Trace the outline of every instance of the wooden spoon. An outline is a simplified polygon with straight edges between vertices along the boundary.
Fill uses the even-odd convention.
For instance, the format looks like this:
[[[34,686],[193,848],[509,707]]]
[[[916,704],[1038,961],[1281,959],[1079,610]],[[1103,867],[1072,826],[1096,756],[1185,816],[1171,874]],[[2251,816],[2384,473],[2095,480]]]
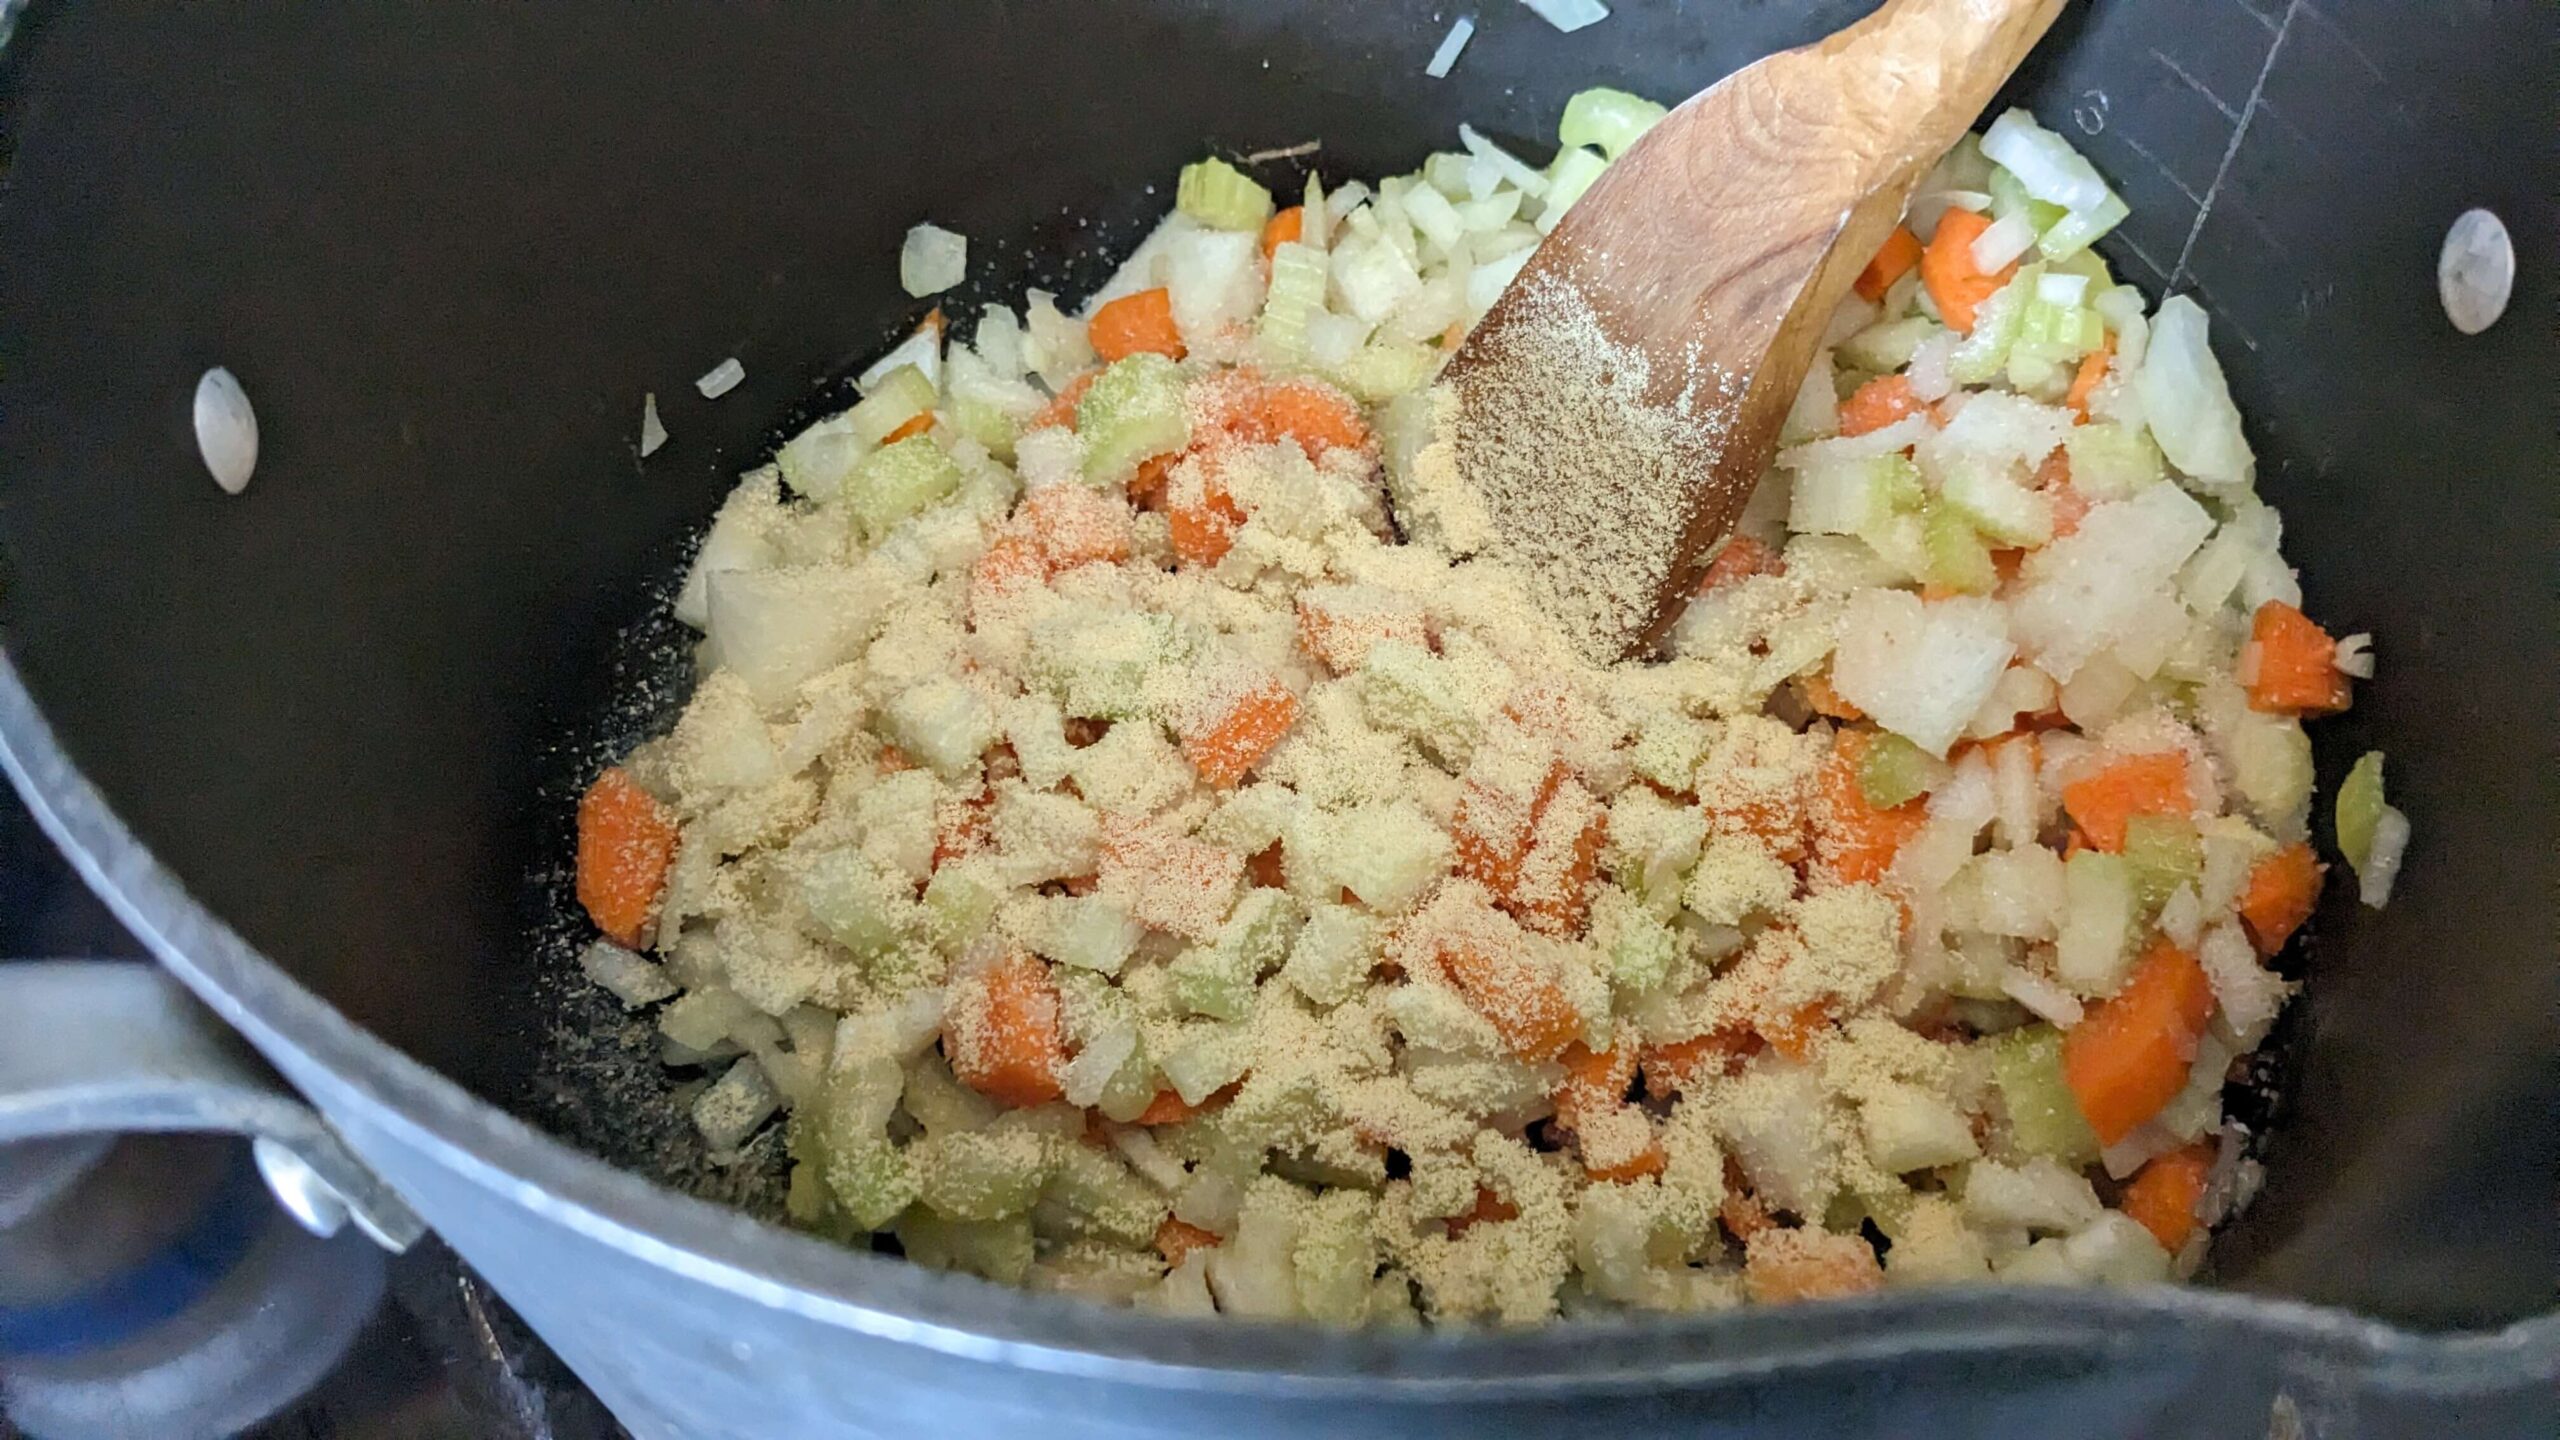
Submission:
[[[1686,101],[1642,137],[1575,204],[1451,360],[1458,468],[1487,506],[1493,547],[1524,568],[1538,600],[1595,662],[1649,647],[1676,614],[1695,560],[1730,528],[1771,459],[1781,423],[1809,368],[1828,319],[1902,215],[1911,187],[1965,132],[2060,10],[2062,0],[1889,0],[1870,17],[1822,41],[1760,60]]]

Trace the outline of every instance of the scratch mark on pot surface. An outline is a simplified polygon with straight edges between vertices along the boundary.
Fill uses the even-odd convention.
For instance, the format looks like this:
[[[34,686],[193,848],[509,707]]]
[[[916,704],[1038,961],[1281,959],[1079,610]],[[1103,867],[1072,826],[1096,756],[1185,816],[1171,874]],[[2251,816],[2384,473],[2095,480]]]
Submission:
[[[2238,123],[2241,116],[2205,83],[2187,70],[2173,57],[2154,47],[2150,53],[2156,61],[2178,79],[2205,99],[2225,118]]]
[[[2167,285],[2174,290],[2185,275],[2196,244],[2249,130],[2265,91],[2267,81],[2280,56],[2295,17],[2303,7],[2303,0],[2291,0],[2284,12],[2212,180],[2205,191]]]
[[[2132,136],[2128,129],[2120,135],[2124,143],[2136,154],[2147,162],[2181,194],[2191,202],[2200,205],[2204,199],[2162,160]]]

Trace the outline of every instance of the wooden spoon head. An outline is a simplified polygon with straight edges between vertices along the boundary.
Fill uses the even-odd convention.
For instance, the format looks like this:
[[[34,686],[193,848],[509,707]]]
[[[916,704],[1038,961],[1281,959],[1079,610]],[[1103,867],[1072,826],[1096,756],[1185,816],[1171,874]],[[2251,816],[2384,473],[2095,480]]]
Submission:
[[[1768,465],[1780,427],[1833,311],[1901,215],[1910,187],[1964,132],[2059,9],[2061,0],[1903,0],[1821,43],[1758,61],[1680,105],[1616,161],[1567,213],[1449,364],[1459,471],[1486,501],[1503,555],[1523,568],[1535,597],[1595,663],[1648,649],[1678,611],[1694,561],[1729,529]]]

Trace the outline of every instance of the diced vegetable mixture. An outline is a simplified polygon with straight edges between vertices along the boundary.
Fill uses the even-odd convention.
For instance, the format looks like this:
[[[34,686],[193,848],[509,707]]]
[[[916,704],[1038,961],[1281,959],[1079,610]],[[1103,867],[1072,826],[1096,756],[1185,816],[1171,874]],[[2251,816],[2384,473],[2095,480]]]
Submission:
[[[2343,710],[2372,654],[2309,620],[2196,305],[2151,306],[2087,248],[2125,209],[2081,156],[2018,110],[1943,159],[1841,309],[1743,529],[1711,557],[1663,655],[1596,668],[1534,610],[1471,514],[1434,375],[1564,209],[1662,110],[1633,96],[1577,96],[1544,170],[1475,134],[1410,175],[1277,197],[1219,159],[1183,171],[1175,210],[1078,314],[1036,291],[947,340],[939,313],[867,376],[860,402],[792,439],[722,507],[675,608],[702,635],[699,687],[676,727],[601,775],[580,809],[577,891],[601,930],[587,973],[659,1021],[667,1064],[704,1073],[694,1118],[722,1151],[783,1117],[795,1223],[851,1244],[885,1233],[916,1263],[1169,1311],[1368,1324],[1531,1321],[1596,1308],[1691,1310],[1951,1281],[2143,1282],[2186,1273],[2247,1180],[2222,1090],[2293,988],[2269,968],[2320,892],[2304,717]],[[2338,836],[2378,902],[2409,828],[2382,799],[2376,755],[2339,796]]]

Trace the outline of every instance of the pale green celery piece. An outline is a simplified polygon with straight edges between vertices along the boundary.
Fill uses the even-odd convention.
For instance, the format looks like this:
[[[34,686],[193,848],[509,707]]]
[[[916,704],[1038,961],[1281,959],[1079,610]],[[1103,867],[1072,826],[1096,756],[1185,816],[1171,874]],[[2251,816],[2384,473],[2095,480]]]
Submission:
[[[1923,516],[1923,541],[1928,565],[1924,577],[1929,582],[1968,595],[1988,595],[1997,588],[1999,578],[1982,536],[1958,509],[1942,502],[1928,506]]]
[[[882,875],[858,850],[848,846],[822,853],[809,862],[801,878],[802,900],[808,911],[833,940],[858,955],[871,956],[890,949],[905,938],[913,918],[914,904],[906,898],[905,882]]]
[[[1864,1191],[1844,1189],[1835,1195],[1823,1218],[1823,1228],[1841,1233],[1855,1233],[1863,1223],[1872,1220],[1888,1239],[1896,1238],[1909,1218],[1917,1198],[1908,1187],[1897,1185],[1889,1188],[1873,1187]]]
[[[1920,345],[1946,328],[1935,320],[1916,315],[1868,326],[1844,342],[1837,353],[1849,365],[1861,371],[1880,375],[1898,371],[1910,362]]]
[[[1643,729],[1629,759],[1637,774],[1675,793],[1689,790],[1696,782],[1696,770],[1712,739],[1704,723],[1683,715],[1672,715],[1654,721]]]
[[[2369,857],[2377,827],[2386,807],[2383,752],[2373,750],[2358,759],[2338,789],[2334,805],[2334,825],[2339,852],[2360,873]]]
[[[1204,1026],[1165,1055],[1159,1063],[1165,1079],[1188,1104],[1199,1105],[1212,1094],[1243,1075],[1251,1062],[1251,1037],[1241,1025]]]
[[[2021,340],[2011,346],[2004,370],[2009,387],[2021,394],[2048,404],[2059,403],[2066,395],[2076,369],[2076,358],[2055,346]]]
[[[1309,316],[1324,309],[1330,274],[1325,251],[1297,241],[1279,244],[1271,257],[1270,278],[1258,331],[1263,344],[1288,360],[1305,361],[1305,329]]]
[[[1669,112],[1662,105],[1627,92],[1604,87],[1594,87],[1578,92],[1568,100],[1559,125],[1559,143],[1567,147],[1592,146],[1613,160]]]
[[[2006,472],[1970,460],[1953,463],[1942,481],[1940,500],[1984,535],[2007,546],[2038,546],[2052,539],[2051,500],[2021,486]]]
[[[2092,298],[2114,288],[2116,282],[2104,260],[2096,252],[2084,249],[2075,254],[2060,257],[2048,256],[2047,274],[2081,275],[2090,281],[2087,293]]]
[[[1678,937],[1673,930],[1639,906],[1627,906],[1609,952],[1611,984],[1619,993],[1628,994],[1654,989],[1667,979],[1679,953]]]
[[[944,864],[935,870],[922,896],[934,942],[947,953],[957,954],[981,933],[993,914],[1002,893],[993,876],[976,865]]]
[[[1151,1105],[1160,1089],[1154,1062],[1142,1037],[1137,1046],[1107,1082],[1095,1108],[1109,1120],[1125,1124],[1133,1121]]]
[[[2166,477],[2164,461],[2147,431],[2108,421],[2093,420],[2073,428],[2064,443],[2073,486],[2093,501],[2125,499]]]
[[[2084,1164],[2098,1156],[2099,1145],[2065,1079],[2062,1062],[2063,1034],[2049,1024],[2032,1024],[1988,1041],[1993,1082],[2000,1094],[2015,1139],[2021,1148],[2072,1165]]]
[[[1976,308],[1974,327],[1950,357],[1950,374],[1961,384],[1980,385],[2005,372],[2009,349],[2018,339],[2027,311],[2036,301],[2036,289],[2044,269],[2038,263],[2020,267],[2011,282]]]
[[[968,1222],[946,1219],[918,1206],[898,1216],[894,1231],[908,1260],[931,1269],[964,1271],[1011,1286],[1021,1284],[1034,1258],[1036,1242],[1028,1213],[990,1222]]]
[[[1098,375],[1077,406],[1078,432],[1084,443],[1084,476],[1088,483],[1106,487],[1125,483],[1144,459],[1179,449],[1188,443],[1190,433],[1182,373],[1174,360],[1161,354],[1144,352],[1119,359]]]
[[[1244,231],[1259,230],[1274,211],[1274,201],[1268,190],[1220,158],[1213,157],[1185,166],[1178,178],[1176,210],[1212,228]]]
[[[2134,815],[2127,820],[2122,854],[2132,873],[2138,900],[2146,912],[2155,914],[2180,885],[2195,885],[2202,874],[2203,855],[2201,841],[2194,824],[2182,816]]]
[[[785,1199],[785,1215],[794,1225],[805,1230],[817,1228],[834,1208],[833,1198],[826,1184],[820,1165],[804,1159],[795,1162],[789,1174]]]
[[[1079,1143],[1062,1147],[1061,1157],[1047,1184],[1045,1196],[1080,1217],[1099,1236],[1134,1246],[1147,1246],[1168,1212],[1168,1202],[1114,1155]]]
[[[1541,215],[1548,217],[1560,215],[1572,206],[1607,167],[1608,161],[1592,150],[1570,147],[1560,151],[1548,169],[1549,189],[1543,200],[1547,208]],[[1552,219],[1541,221],[1551,227]]]
[[[2084,305],[2057,305],[2038,299],[2028,305],[2022,319],[2017,343],[2047,347],[2057,355],[2076,359],[2098,349],[2104,342],[2104,323],[2096,311]]]
[[[1424,388],[1432,378],[1439,359],[1437,351],[1425,344],[1384,341],[1376,341],[1363,346],[1335,368],[1335,380],[1363,402],[1376,403]]]
[[[929,1051],[906,1067],[901,1097],[903,1108],[930,1134],[981,1129],[992,1123],[1002,1113],[995,1103],[959,1081],[937,1051]]]
[[[844,416],[850,431],[865,447],[879,445],[900,426],[935,407],[938,397],[936,386],[914,365],[904,365],[889,374]]]
[[[991,1129],[931,1133],[908,1147],[918,1173],[921,1201],[943,1217],[958,1220],[992,1220],[1029,1211],[1055,1167],[1058,1149],[1032,1134]]]
[[[2067,213],[2044,230],[2038,241],[2038,249],[2048,260],[2064,260],[2086,252],[2087,247],[2122,223],[2130,214],[2129,205],[2111,191],[2102,203],[2088,211]]]
[[[1230,1021],[1240,1021],[1250,1013],[1254,994],[1254,982],[1244,974],[1240,956],[1216,944],[1194,946],[1184,951],[1168,966],[1174,998],[1189,1013]]]
[[[983,446],[995,459],[1010,463],[1014,457],[1019,428],[1015,420],[992,402],[981,398],[967,397],[954,399],[946,408],[947,417],[955,430]]]
[[[1952,773],[1949,765],[1898,734],[1885,730],[1874,737],[1861,760],[1857,778],[1862,796],[1870,806],[1880,810],[1896,808],[1938,787]]]
[[[1997,219],[2023,213],[2036,232],[2041,235],[2066,215],[2062,206],[2031,198],[2013,173],[2003,167],[1993,166],[1988,190],[1992,197],[1992,213]]]
[[[904,1151],[884,1138],[832,1145],[824,1160],[824,1177],[837,1202],[851,1222],[866,1232],[880,1229],[913,1204],[918,1195],[917,1179]]]
[[[929,435],[917,435],[891,444],[864,457],[845,483],[844,498],[867,538],[875,540],[900,521],[918,513],[955,492],[964,478],[958,465]]]

